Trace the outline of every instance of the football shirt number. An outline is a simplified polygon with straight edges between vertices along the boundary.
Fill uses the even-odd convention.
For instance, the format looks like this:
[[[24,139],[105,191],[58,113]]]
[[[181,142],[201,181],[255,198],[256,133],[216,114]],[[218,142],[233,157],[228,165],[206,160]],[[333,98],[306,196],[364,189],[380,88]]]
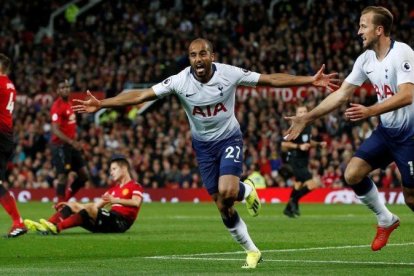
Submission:
[[[413,175],[414,175],[414,170],[413,161],[409,161],[408,163],[410,171],[410,174]]]
[[[225,158],[239,159],[241,150],[239,146],[234,147],[230,146],[225,150],[226,152],[227,153]],[[235,150],[236,147],[236,155],[233,154]]]
[[[14,102],[13,97],[14,95],[12,91],[10,94],[10,97],[8,103],[6,107],[6,111],[7,109],[10,113],[11,114],[12,114],[14,107]]]

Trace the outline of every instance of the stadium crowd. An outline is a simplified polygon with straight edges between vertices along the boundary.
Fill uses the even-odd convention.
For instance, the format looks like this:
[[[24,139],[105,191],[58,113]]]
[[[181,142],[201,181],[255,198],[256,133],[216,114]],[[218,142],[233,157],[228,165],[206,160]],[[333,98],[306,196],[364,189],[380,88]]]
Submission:
[[[263,0],[227,1],[103,1],[70,23],[62,16],[56,18],[54,36],[37,36],[39,28],[47,24],[50,12],[67,1],[33,1],[29,3],[7,1],[0,12],[5,28],[0,29],[0,51],[10,56],[14,65],[11,76],[19,93],[32,99],[39,94],[55,95],[56,82],[68,78],[75,91],[103,91],[107,97],[138,84],[159,82],[169,75],[177,73],[187,65],[187,47],[190,40],[196,37],[205,37],[213,42],[218,61],[260,72],[283,72],[312,76],[321,64],[326,64],[326,72],[337,71],[342,79],[351,71],[354,58],[363,50],[356,37],[358,26],[354,25],[362,8],[368,3],[387,6],[394,14],[397,29],[391,32],[398,35],[393,39],[405,41],[413,47],[414,8],[409,1],[270,1]],[[93,180],[89,185],[106,186],[112,182],[108,178],[108,162],[113,152],[121,153],[129,157],[136,172],[138,181],[145,187],[202,187],[192,147],[189,127],[185,114],[176,98],[168,98],[157,102],[143,114],[137,116],[135,108],[108,112],[100,124],[96,124],[92,115],[80,115],[78,132]],[[286,102],[278,98],[261,95],[247,99],[237,98],[236,113],[243,130],[245,142],[244,178],[256,171],[264,177],[267,186],[285,186],[290,184],[280,177],[279,171],[283,162],[280,143],[288,124],[282,116],[293,114],[297,103],[312,107],[319,103],[324,95],[309,95],[305,99]],[[30,101],[16,106],[15,130],[17,141],[16,154],[9,166],[9,184],[15,187],[28,188],[44,188],[53,186],[56,178],[51,164],[49,105],[41,102]],[[378,122],[376,118],[356,124],[345,121],[342,109],[316,122],[313,128],[313,139],[328,142],[327,149],[312,149],[310,153],[310,166],[313,173],[325,187],[343,187],[342,173],[353,152]],[[398,173],[392,165],[384,171],[374,171],[373,179],[379,187],[399,186]],[[373,97],[361,91],[352,101],[364,103],[374,103]]]

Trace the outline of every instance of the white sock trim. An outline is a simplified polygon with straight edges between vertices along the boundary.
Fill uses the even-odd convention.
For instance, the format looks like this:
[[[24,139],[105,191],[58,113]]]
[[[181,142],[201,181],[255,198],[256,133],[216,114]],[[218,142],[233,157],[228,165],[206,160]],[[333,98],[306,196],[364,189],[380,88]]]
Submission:
[[[377,218],[378,224],[380,226],[388,226],[392,224],[393,220],[393,215],[388,209],[385,205],[385,204],[384,200],[380,197],[378,190],[375,184],[374,182],[371,190],[366,194],[361,196],[357,196],[360,200],[363,203],[370,209],[374,212]],[[370,181],[372,181],[371,178]]]
[[[259,250],[254,243],[249,235],[247,227],[244,221],[240,218],[239,222],[236,224],[234,228],[228,229],[231,235],[234,239],[237,242],[242,246],[245,251],[259,251]]]
[[[252,192],[253,188],[249,185],[245,184],[244,182],[240,181],[240,182],[245,188],[245,192],[243,197],[244,199],[247,198],[248,195]]]

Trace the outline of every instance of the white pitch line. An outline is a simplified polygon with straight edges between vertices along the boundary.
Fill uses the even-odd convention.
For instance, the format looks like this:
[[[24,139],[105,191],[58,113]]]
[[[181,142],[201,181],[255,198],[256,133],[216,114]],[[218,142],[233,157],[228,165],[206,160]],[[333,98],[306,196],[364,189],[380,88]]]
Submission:
[[[396,262],[388,262],[376,261],[378,262],[370,261],[354,261],[332,260],[297,260],[281,259],[277,260],[271,259],[264,259],[264,262],[275,262],[306,263],[313,263],[336,264],[364,264],[387,265],[397,265],[414,266],[414,263]],[[155,259],[182,260],[189,260],[212,261],[236,261],[240,262],[245,261],[245,259],[223,258],[212,258],[190,257],[184,257],[162,256],[155,257],[145,257]]]
[[[370,245],[350,245],[348,246],[335,246],[323,247],[303,248],[281,249],[277,249],[261,250],[262,253],[266,252],[270,253],[285,252],[291,252],[308,251],[329,250],[361,248],[370,247]],[[234,254],[245,254],[245,251],[234,251],[232,252],[222,252],[204,253],[190,254],[172,255],[150,256],[144,258],[155,259],[166,259],[171,258],[169,259],[179,258],[203,256],[229,255]],[[410,243],[387,244],[387,247],[400,246],[405,246],[414,245],[414,242],[408,242]]]

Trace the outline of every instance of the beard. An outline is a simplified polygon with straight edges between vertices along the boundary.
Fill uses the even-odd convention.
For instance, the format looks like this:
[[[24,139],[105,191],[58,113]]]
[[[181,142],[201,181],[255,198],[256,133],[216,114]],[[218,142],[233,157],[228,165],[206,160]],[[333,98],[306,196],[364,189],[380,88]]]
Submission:
[[[366,50],[373,50],[375,45],[377,45],[378,40],[380,39],[377,38],[376,38],[372,39],[372,40],[365,44],[363,42],[363,49]]]

